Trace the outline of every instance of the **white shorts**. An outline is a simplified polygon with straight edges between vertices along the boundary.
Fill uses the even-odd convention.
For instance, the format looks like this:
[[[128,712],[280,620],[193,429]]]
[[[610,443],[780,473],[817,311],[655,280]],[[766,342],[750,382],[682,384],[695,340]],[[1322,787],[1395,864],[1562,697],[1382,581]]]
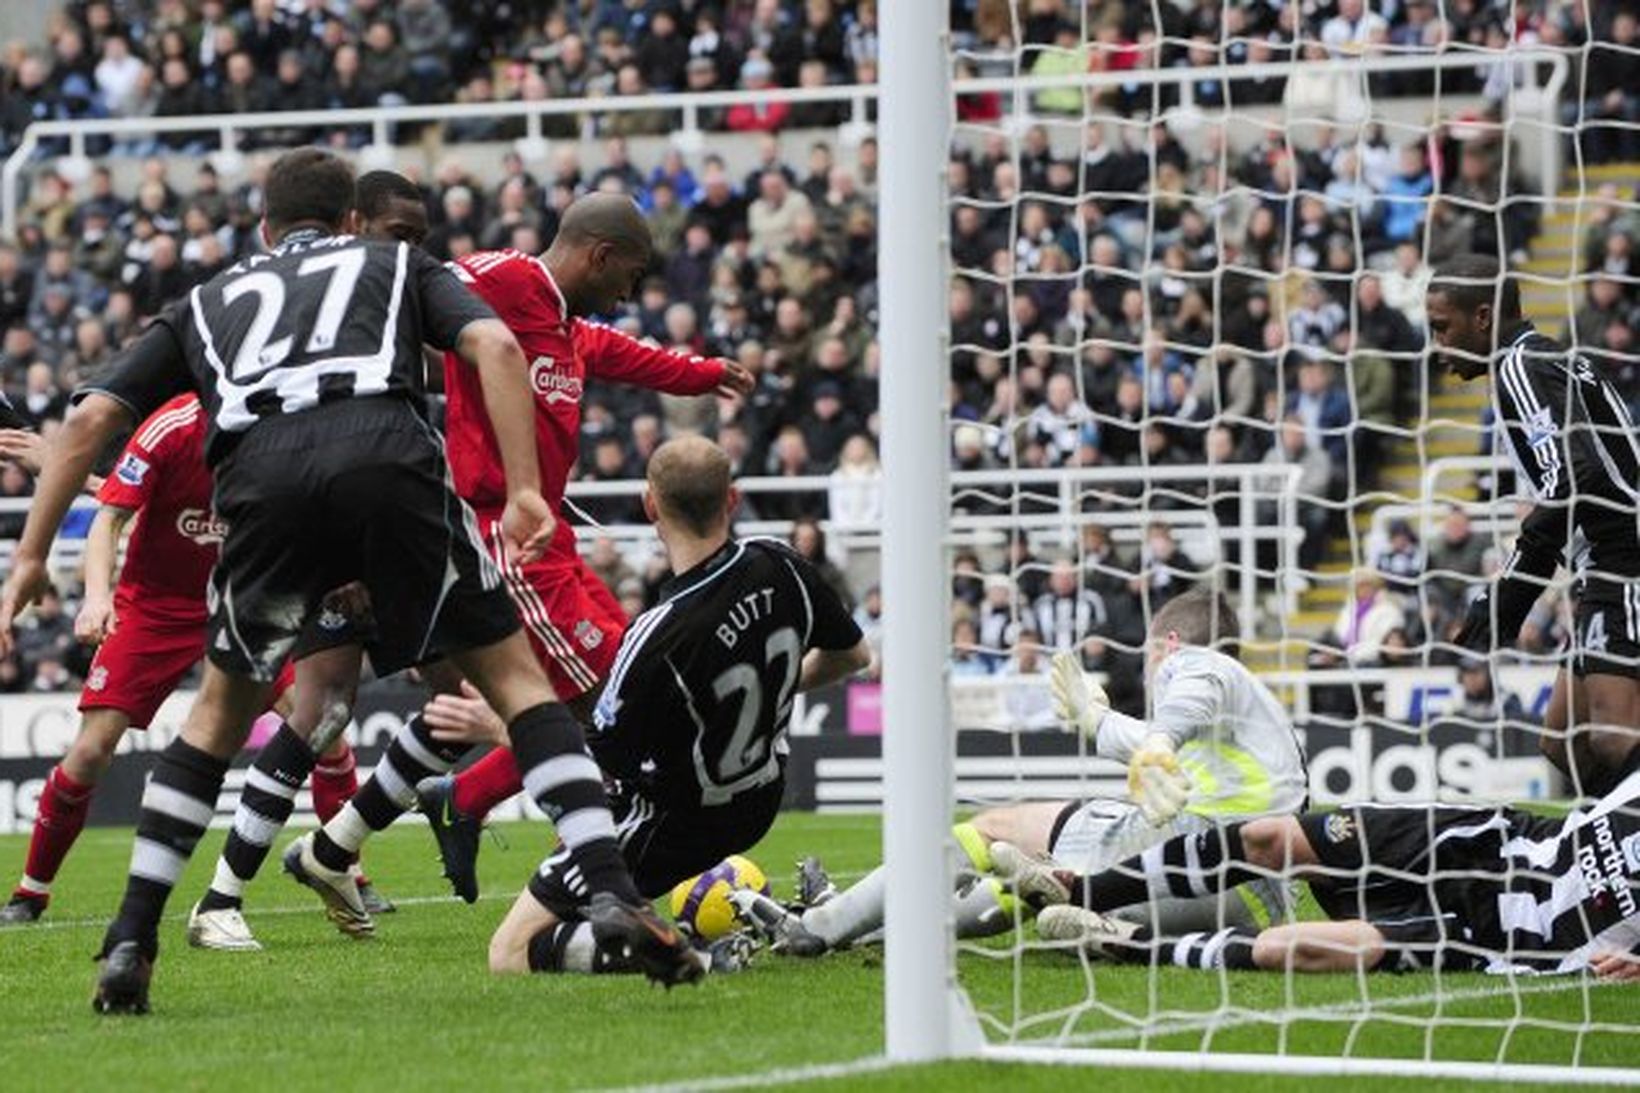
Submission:
[[[1121,800],[1097,798],[1068,804],[1055,822],[1047,850],[1059,864],[1082,873],[1100,872],[1176,836],[1195,834],[1214,829],[1215,822],[1192,813],[1180,813],[1160,828],[1150,824],[1136,804]],[[1167,934],[1235,925],[1258,927],[1281,921],[1294,901],[1295,885],[1271,878],[1263,878],[1237,888],[1234,895],[1223,900],[1222,917],[1218,895],[1189,899],[1165,899],[1119,911],[1117,917],[1158,926]]]

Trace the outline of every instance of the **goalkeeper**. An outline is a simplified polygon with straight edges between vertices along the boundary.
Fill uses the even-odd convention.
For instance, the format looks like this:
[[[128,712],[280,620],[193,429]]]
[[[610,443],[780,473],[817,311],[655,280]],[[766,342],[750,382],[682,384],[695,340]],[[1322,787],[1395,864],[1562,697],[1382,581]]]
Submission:
[[[1232,656],[1208,646],[1240,631],[1234,614],[1218,595],[1198,589],[1179,596],[1156,611],[1148,636],[1145,673],[1154,713],[1148,722],[1111,710],[1101,687],[1085,676],[1074,653],[1055,656],[1051,681],[1059,717],[1082,731],[1099,756],[1127,763],[1131,801],[1111,798],[1072,802],[1032,802],[984,811],[953,830],[969,865],[955,899],[958,936],[986,936],[1011,929],[1015,917],[1005,887],[993,878],[989,846],[1000,841],[1083,873],[1101,870],[1176,835],[1214,830],[1215,823],[1294,813],[1307,804],[1307,776],[1301,750],[1288,714],[1272,693]],[[831,896],[812,874],[801,879],[800,899],[810,905],[799,916],[752,892],[733,895],[743,914],[781,949],[796,955],[815,955],[871,936],[882,926],[885,878],[881,867],[847,890]],[[1215,899],[1175,898],[1132,908],[1126,913],[1167,933],[1264,923],[1285,913],[1288,888],[1273,880],[1240,888],[1241,901],[1222,910]]]
[[[1640,759],[1637,754],[1607,795],[1559,819],[1509,808],[1365,805],[1332,812],[1263,818],[1209,832],[1180,836],[1105,871],[1084,876],[1062,871],[1001,843],[992,848],[999,871],[1010,878],[1026,901],[1042,908],[1036,927],[1044,939],[1073,942],[1088,957],[1209,969],[1323,972],[1439,970],[1553,973],[1587,969],[1604,978],[1640,980]],[[1256,930],[1236,926],[1164,938],[1148,926],[1106,917],[1101,911],[1168,894],[1210,894],[1270,875],[1305,879],[1331,922],[1305,921]]]

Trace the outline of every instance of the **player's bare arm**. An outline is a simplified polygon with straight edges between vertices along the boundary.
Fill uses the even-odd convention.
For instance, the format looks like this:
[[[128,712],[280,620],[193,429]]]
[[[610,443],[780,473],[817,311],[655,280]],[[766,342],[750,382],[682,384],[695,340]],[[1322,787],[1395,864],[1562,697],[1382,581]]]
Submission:
[[[84,598],[74,626],[76,639],[87,645],[98,645],[112,632],[117,622],[114,603],[114,588],[118,566],[118,547],[124,529],[134,514],[131,509],[105,504],[99,510],[87,535],[84,559]]]
[[[47,560],[52,542],[74,498],[82,489],[99,454],[118,433],[133,426],[131,410],[113,398],[92,391],[68,416],[41,470],[24,530],[15,551],[12,571],[0,593],[0,656],[9,653],[12,647],[11,629],[18,612],[37,601],[49,585]]]
[[[872,657],[869,643],[863,639],[850,649],[836,650],[812,649],[803,658],[798,690],[807,691],[840,680],[863,670],[870,665]]]
[[[557,520],[541,495],[535,444],[534,396],[529,386],[527,363],[514,335],[500,320],[481,320],[466,325],[457,344],[457,353],[479,371],[487,413],[494,430],[507,481],[509,498],[503,524],[511,548],[526,562],[543,554]]]

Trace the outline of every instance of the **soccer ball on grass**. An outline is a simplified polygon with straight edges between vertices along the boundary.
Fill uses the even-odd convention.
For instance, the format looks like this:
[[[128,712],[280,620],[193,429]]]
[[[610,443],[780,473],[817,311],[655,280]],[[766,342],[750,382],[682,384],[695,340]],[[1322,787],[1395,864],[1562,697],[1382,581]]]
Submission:
[[[732,855],[716,866],[697,876],[680,882],[669,895],[669,906],[675,921],[696,938],[707,942],[714,941],[732,932],[736,925],[735,911],[729,899],[730,893],[738,889],[750,889],[765,895],[770,894],[770,887],[764,872],[754,863],[741,855]]]

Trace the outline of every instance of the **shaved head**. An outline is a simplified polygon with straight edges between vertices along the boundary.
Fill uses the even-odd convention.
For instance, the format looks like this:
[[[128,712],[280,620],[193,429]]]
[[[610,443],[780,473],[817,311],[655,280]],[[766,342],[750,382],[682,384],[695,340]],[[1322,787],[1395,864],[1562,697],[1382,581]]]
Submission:
[[[626,195],[609,193],[592,193],[577,199],[564,212],[557,237],[569,246],[582,246],[599,243],[613,243],[625,252],[640,254],[647,259],[653,245],[648,225],[635,203]]]
[[[732,473],[729,456],[715,443],[701,436],[684,436],[666,442],[657,449],[649,461],[647,476],[651,495],[660,514],[665,520],[677,523],[698,537],[706,537],[726,526],[730,502]]]
[[[574,315],[608,315],[635,295],[637,285],[653,258],[652,239],[647,223],[632,199],[619,194],[595,193],[578,198],[565,210],[559,229],[544,259]]]

